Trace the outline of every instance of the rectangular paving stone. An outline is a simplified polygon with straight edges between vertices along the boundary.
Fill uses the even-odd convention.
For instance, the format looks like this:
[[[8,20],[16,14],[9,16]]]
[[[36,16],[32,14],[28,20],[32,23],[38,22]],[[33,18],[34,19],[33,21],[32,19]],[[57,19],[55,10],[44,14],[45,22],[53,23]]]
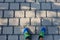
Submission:
[[[60,26],[56,26],[58,27],[58,32],[60,35]]]
[[[41,29],[43,26],[36,26],[36,32],[35,30],[36,34],[39,34]],[[47,35],[47,28],[48,27],[44,26],[46,29],[45,35],[46,33]]]
[[[32,40],[35,39],[33,40],[38,40],[39,36],[40,35],[32,35]]]
[[[36,17],[46,17],[46,11],[43,11],[39,10],[41,11],[37,10],[36,13]]]
[[[58,34],[58,28],[54,26],[55,27],[48,27],[48,34]]]
[[[15,11],[15,17],[24,17],[24,11]]]
[[[60,16],[60,12],[58,10],[57,14],[59,18]]]
[[[8,40],[18,40],[18,36],[16,35],[9,35],[8,38]]]
[[[28,28],[30,30],[30,34],[35,34],[35,26],[27,26],[24,28]]]
[[[35,2],[35,0],[26,0],[26,2]]]
[[[46,0],[46,2],[55,2],[57,0]]]
[[[5,0],[5,2],[14,2],[14,0]]]
[[[22,18],[20,19],[20,23],[21,27],[23,25],[29,25],[30,24],[29,20],[30,22],[29,18]]]
[[[26,0],[16,0],[16,2],[24,2]]]
[[[0,2],[3,2],[5,0],[0,0]]]
[[[22,26],[18,27],[14,27],[14,34],[23,34],[23,29],[25,29],[20,27]]]
[[[60,35],[54,35],[54,40],[60,40]]]
[[[57,0],[57,2],[60,2],[60,0]]]
[[[53,4],[52,5],[52,9],[60,9],[60,3],[55,3]]]
[[[52,25],[51,22],[51,18],[42,18],[41,22],[42,20],[42,25]]]
[[[14,12],[9,10],[8,11],[4,11],[4,17],[13,17]]]
[[[54,11],[47,11],[47,17],[56,17],[56,12]]]
[[[19,23],[19,19],[17,18],[10,18],[9,21],[9,25],[18,25]]]
[[[0,3],[0,9],[8,9],[8,5],[10,4],[6,3]]]
[[[31,9],[40,9],[40,3],[31,3]]]
[[[13,30],[12,27],[3,27],[3,34],[12,34]]]
[[[20,6],[21,4],[21,9],[30,9],[30,3],[21,3]]]
[[[51,9],[51,3],[41,3],[41,9]]]
[[[40,25],[40,18],[31,18],[31,25]]]
[[[0,17],[2,17],[3,13],[3,11],[0,11]]]
[[[36,0],[36,2],[45,2],[45,0]]]
[[[6,18],[0,18],[0,25],[7,25],[8,19]]]
[[[10,3],[10,9],[19,9],[19,3]]]
[[[53,25],[60,25],[60,18],[53,18]]]
[[[0,40],[6,40],[6,35],[0,35]]]
[[[26,11],[26,17],[35,17],[35,11]]]
[[[51,35],[45,35],[44,40],[53,40],[53,36]]]
[[[2,28],[0,26],[0,33],[1,35]]]
[[[25,40],[24,35],[20,35],[20,40]]]

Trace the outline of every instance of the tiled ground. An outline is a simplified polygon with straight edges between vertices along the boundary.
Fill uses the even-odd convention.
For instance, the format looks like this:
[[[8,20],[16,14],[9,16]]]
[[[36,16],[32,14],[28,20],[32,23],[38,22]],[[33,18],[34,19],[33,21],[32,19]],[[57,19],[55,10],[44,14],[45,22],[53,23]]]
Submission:
[[[38,40],[39,28],[40,30],[41,26],[45,26],[47,31],[46,31],[45,35],[44,40],[60,40],[60,0],[0,0],[0,40],[24,40],[23,34],[22,30],[23,32],[23,28],[28,27],[30,30],[31,28],[32,40]],[[24,26],[27,25],[29,26]]]

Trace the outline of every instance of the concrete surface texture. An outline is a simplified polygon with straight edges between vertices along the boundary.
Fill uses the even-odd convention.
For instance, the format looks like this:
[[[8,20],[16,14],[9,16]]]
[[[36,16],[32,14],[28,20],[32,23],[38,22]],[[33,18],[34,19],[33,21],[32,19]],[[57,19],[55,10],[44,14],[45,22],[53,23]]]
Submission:
[[[46,31],[45,35],[44,40],[60,40],[60,0],[0,0],[0,40],[24,40],[23,32],[22,32],[25,27],[28,27],[31,31],[32,36],[32,40],[38,40],[39,31],[41,27],[41,26],[45,26],[47,31]],[[27,25],[29,26],[24,26]]]

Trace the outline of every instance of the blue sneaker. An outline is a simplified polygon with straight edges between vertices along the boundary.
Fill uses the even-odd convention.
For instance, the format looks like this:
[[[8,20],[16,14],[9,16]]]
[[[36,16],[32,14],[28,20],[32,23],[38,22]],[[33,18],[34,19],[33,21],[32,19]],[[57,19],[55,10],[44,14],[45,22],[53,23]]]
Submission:
[[[27,37],[30,37],[29,29],[28,28],[24,28],[23,32],[25,40]]]

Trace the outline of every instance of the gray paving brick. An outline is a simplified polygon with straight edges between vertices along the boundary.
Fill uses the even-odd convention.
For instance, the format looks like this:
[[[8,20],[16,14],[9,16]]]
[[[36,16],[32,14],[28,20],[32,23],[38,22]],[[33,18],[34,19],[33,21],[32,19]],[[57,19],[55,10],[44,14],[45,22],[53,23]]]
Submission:
[[[24,35],[20,35],[20,40],[25,40],[24,37]]]
[[[42,18],[42,25],[51,25],[51,18]]]
[[[16,0],[16,2],[24,2],[26,0]]]
[[[18,36],[16,35],[9,35],[8,38],[8,40],[18,40]]]
[[[10,4],[6,3],[0,3],[0,9],[8,9],[8,5]]]
[[[20,23],[21,27],[23,25],[29,25],[30,24],[29,19],[30,18],[22,18],[20,19]]]
[[[48,27],[48,34],[58,34],[58,28],[56,27]]]
[[[0,17],[2,17],[3,13],[4,12],[0,11]]]
[[[6,35],[0,35],[0,40],[6,40]]]
[[[24,11],[15,11],[15,17],[24,17]]]
[[[57,2],[60,2],[60,0],[57,0]]]
[[[60,40],[60,35],[54,35],[54,40]]]
[[[32,40],[35,39],[33,40],[38,40],[38,37],[40,36],[36,35],[32,35]]]
[[[60,18],[53,18],[53,25],[60,25]]]
[[[58,27],[59,35],[60,33],[60,26],[56,26]]]
[[[60,12],[57,12],[58,16],[59,18],[60,16]]]
[[[53,4],[52,5],[52,9],[60,9],[60,3],[55,3]]]
[[[31,18],[31,25],[40,25],[40,18]]]
[[[30,9],[30,4],[28,3],[21,3],[21,9]]]
[[[13,29],[11,28],[13,27],[3,27],[3,34],[12,34]]]
[[[23,34],[23,28],[20,27],[22,26],[18,27],[14,27],[14,34]]]
[[[31,3],[31,9],[40,9],[40,3]]]
[[[55,2],[55,0],[46,0],[46,2]]]
[[[26,17],[35,17],[35,11],[26,11]]]
[[[0,25],[7,25],[8,19],[6,18],[0,18]]]
[[[0,0],[0,2],[3,2],[5,0]]]
[[[56,17],[56,12],[54,11],[47,11],[47,17]],[[52,14],[52,15],[51,16],[51,14]]]
[[[10,18],[9,21],[9,25],[18,25],[19,23],[19,19],[17,18]]]
[[[51,35],[45,35],[44,40],[53,40],[53,36]]]
[[[4,17],[13,17],[14,12],[9,10],[10,11],[4,11]]]
[[[14,0],[5,0],[5,2],[14,2]]]
[[[41,9],[51,9],[51,3],[42,3],[41,5]]]
[[[41,11],[37,10],[36,13],[36,17],[46,17],[46,11]]]
[[[36,0],[36,2],[45,2],[45,0]]]
[[[0,35],[1,33],[2,28],[0,26]]]
[[[35,2],[35,0],[26,0],[26,2]]]
[[[10,9],[19,9],[19,3],[10,3]]]

